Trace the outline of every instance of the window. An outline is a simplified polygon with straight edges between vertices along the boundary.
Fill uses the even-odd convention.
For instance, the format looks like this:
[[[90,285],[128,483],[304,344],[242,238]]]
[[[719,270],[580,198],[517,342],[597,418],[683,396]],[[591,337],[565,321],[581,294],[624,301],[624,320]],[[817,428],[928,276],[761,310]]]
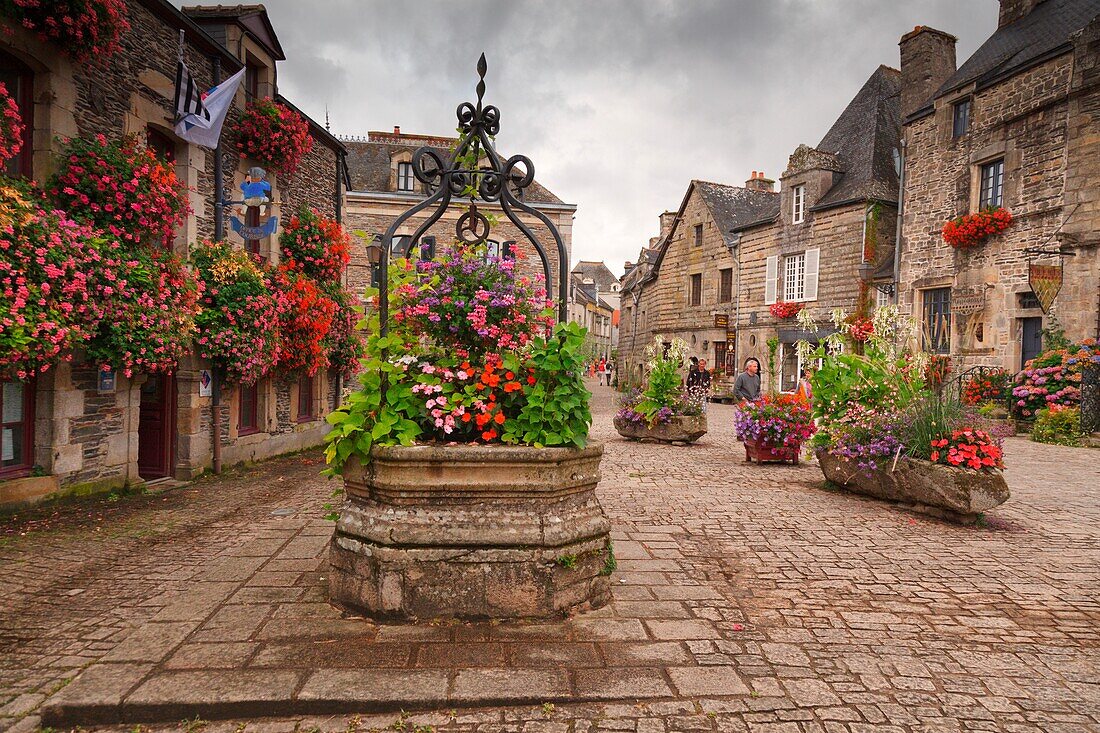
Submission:
[[[794,186],[792,193],[792,220],[795,224],[804,222],[805,216],[805,185]]]
[[[979,208],[999,207],[1003,205],[1004,158],[1003,158],[981,166],[980,172],[981,174]]]
[[[703,224],[697,224],[694,228],[694,243],[696,247],[702,246],[703,228]]]
[[[968,98],[953,105],[953,137],[957,138],[967,133],[969,123],[970,101]]]
[[[805,266],[806,256],[804,252],[800,254],[784,257],[784,278],[783,301],[802,301],[805,297]]]
[[[24,475],[29,472],[33,464],[34,406],[34,383],[3,381],[0,385],[0,479]]]
[[[176,159],[175,141],[165,133],[153,128],[147,128],[146,141],[148,149],[159,159],[174,166]],[[175,239],[174,234],[166,235],[162,245],[165,250],[171,250]]]
[[[702,297],[701,289],[702,289],[702,274],[692,274],[690,277],[690,284],[689,293],[691,306],[697,306],[701,305]]]
[[[260,227],[260,211],[259,207],[247,207],[245,214],[245,225],[249,227]],[[261,259],[260,240],[256,239],[246,239],[244,243],[245,250],[254,256],[255,259]]]
[[[240,436],[253,434],[259,432],[258,409],[258,384],[241,384],[239,388],[239,409],[238,432]]]
[[[732,268],[727,268],[719,270],[719,297],[718,299],[720,303],[728,303],[732,301],[732,278],[733,272]]]
[[[251,101],[259,97],[259,87],[260,67],[250,61],[246,63],[245,72],[244,87],[246,95],[246,100]]]
[[[24,176],[29,178],[33,177],[33,131],[34,127],[33,72],[21,62],[13,57],[0,52],[0,80],[5,86],[18,107],[18,112],[23,124],[21,149],[19,154],[6,161],[2,172],[9,176],[16,177]]]
[[[875,303],[876,309],[885,307],[891,305],[892,298],[890,294],[876,287],[875,292]]]
[[[313,421],[315,418],[313,393],[314,389],[314,380],[313,376],[303,373],[299,378],[298,390],[298,402],[297,409],[299,422]]]
[[[938,288],[929,290],[923,291],[923,339],[925,348],[936,353],[948,353],[950,349],[950,329],[951,325],[950,302],[950,288]]]
[[[397,190],[410,192],[414,190],[413,185],[414,178],[411,163],[407,162],[399,162],[397,166]]]

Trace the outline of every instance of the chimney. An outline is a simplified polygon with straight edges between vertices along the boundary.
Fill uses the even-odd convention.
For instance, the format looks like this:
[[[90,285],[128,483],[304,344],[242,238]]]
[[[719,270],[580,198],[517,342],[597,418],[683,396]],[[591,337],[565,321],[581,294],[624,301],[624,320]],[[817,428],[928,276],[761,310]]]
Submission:
[[[400,135],[401,131],[400,126],[394,126],[393,134],[396,135]]]
[[[1043,0],[1000,0],[1000,6],[998,24],[998,28],[1003,27],[1023,18],[1034,10]]]
[[[901,83],[901,116],[903,120],[924,105],[947,79],[956,72],[956,37],[941,31],[925,26],[918,26],[902,37],[900,43]]]
[[[625,261],[624,270],[624,275],[630,271],[632,268],[633,270],[634,265],[632,261]]]
[[[744,188],[749,190],[770,192],[774,192],[774,180],[766,178],[763,171],[752,171],[751,178],[745,182]]]
[[[667,236],[671,229],[672,223],[676,216],[676,212],[666,211],[660,215],[660,233],[659,237],[662,239]]]

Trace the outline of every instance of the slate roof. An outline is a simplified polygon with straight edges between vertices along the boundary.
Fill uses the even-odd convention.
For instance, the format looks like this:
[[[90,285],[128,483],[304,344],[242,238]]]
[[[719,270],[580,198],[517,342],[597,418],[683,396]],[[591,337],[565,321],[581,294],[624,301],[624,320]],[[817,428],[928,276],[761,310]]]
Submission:
[[[1069,50],[1071,34],[1083,28],[1100,15],[1100,4],[1095,0],[1045,0],[1037,5],[1030,13],[1016,21],[997,29],[967,61],[933,94],[933,99],[973,83],[980,90],[1028,67]],[[914,119],[930,112],[932,99],[909,118]]]
[[[413,152],[421,146],[431,147],[445,162],[450,154],[450,146],[456,138],[414,136],[397,137],[384,133],[388,137],[392,137],[393,141],[355,141],[344,139],[343,143],[348,150],[347,167],[351,182],[351,190],[365,192],[388,192],[389,188],[392,155],[402,151]],[[523,200],[535,203],[565,203],[536,180],[523,191]]]
[[[261,4],[239,5],[185,6],[181,8],[182,12],[201,24],[222,21],[233,21],[246,30],[257,42],[266,47],[275,59],[280,60],[287,59],[268,16],[265,6]]]
[[[900,98],[901,78],[900,71],[881,65],[871,76],[815,148],[834,155],[844,164],[845,171],[834,185],[812,208],[818,209],[858,200],[896,201],[898,197],[898,178],[894,169],[892,150],[898,146],[900,138]]]
[[[601,291],[606,292],[610,290],[613,285],[617,284],[619,281],[603,261],[579,261],[572,270],[572,274],[581,276],[582,278],[591,280],[598,285]]]
[[[697,180],[693,182],[723,235],[728,240],[731,230],[741,228],[753,222],[772,219],[779,213],[780,197],[778,193],[748,189],[747,188]]]

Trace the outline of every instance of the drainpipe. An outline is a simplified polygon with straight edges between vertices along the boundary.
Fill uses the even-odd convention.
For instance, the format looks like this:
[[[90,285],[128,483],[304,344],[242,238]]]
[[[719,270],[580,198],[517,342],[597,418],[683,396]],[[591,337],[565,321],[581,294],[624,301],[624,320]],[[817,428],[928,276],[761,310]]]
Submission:
[[[895,243],[893,278],[894,282],[893,305],[898,305],[900,301],[900,265],[902,238],[902,226],[904,199],[905,169],[907,143],[903,133],[900,142],[899,167],[899,186]]]
[[[212,380],[211,390],[212,402],[212,470],[214,474],[220,474],[222,466],[221,453],[221,381],[219,371],[216,364],[212,364],[211,374]],[[224,172],[220,137],[214,152],[215,156],[214,165],[214,206],[215,222],[214,235],[215,241],[221,241],[225,235],[224,227],[223,192],[224,185],[223,180]],[[213,60],[213,81],[215,86],[221,82],[221,59],[215,56]]]

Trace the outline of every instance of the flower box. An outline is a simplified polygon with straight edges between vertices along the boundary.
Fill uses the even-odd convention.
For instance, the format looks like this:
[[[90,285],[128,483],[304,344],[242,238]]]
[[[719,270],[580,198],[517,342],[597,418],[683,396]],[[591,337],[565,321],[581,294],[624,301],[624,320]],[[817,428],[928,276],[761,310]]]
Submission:
[[[990,207],[975,213],[961,216],[946,223],[943,228],[942,233],[943,239],[951,246],[957,249],[975,248],[981,245],[986,239],[1007,229],[1012,223],[1013,219],[1009,211],[1001,207]]]
[[[779,301],[772,304],[769,308],[770,313],[775,317],[781,319],[786,319],[795,317],[805,307],[805,303],[783,301]]]
[[[619,435],[632,440],[647,440],[668,443],[692,443],[707,433],[707,419],[705,415],[674,415],[665,422],[660,422],[652,426],[647,425],[644,421],[634,421],[618,417],[614,421],[614,425]]]
[[[820,450],[816,453],[823,473],[827,480],[850,491],[898,503],[908,508],[963,523],[974,523],[979,514],[1002,504],[1009,498],[1009,490],[1000,470],[976,471],[903,456],[895,463],[890,459],[883,460],[874,468],[869,470],[848,459]]]
[[[591,441],[586,448],[541,448],[492,445],[375,446],[367,469],[355,458],[343,470],[347,498],[330,545],[329,594],[334,601],[377,617],[407,620],[441,618],[547,618],[602,606],[610,600],[610,524],[595,494],[603,446]]]
[[[801,443],[797,443],[790,445],[775,445],[763,439],[745,442],[746,462],[755,462],[759,463],[772,462],[790,462],[798,466]]]

